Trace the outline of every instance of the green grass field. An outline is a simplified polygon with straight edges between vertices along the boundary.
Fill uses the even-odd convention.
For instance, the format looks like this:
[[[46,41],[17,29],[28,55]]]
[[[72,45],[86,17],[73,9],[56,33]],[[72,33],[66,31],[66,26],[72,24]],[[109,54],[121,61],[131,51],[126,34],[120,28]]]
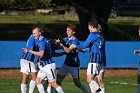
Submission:
[[[78,17],[75,13],[74,15],[65,15],[65,19],[62,17],[61,16],[58,20],[57,18],[57,14],[56,16],[27,16],[29,15],[23,16],[0,16],[0,24],[13,23],[13,24],[17,23],[21,24],[19,23],[31,24],[39,22],[49,24],[57,23],[62,24],[70,22],[80,23],[77,21],[79,21]],[[128,25],[139,25],[140,23],[140,17],[119,17],[117,18],[109,18],[108,22],[109,24],[113,24]]]
[[[134,77],[113,77],[105,78],[106,89],[106,93],[136,93],[137,91],[137,87],[136,82],[137,84],[137,78],[133,76]],[[0,93],[20,93],[20,83],[21,79],[19,79],[13,78],[15,79],[0,79]],[[65,93],[82,93],[82,91],[81,91],[75,86],[74,85],[72,81],[72,79],[66,78],[63,82],[62,86],[63,88]],[[81,80],[85,86],[89,89],[88,84],[86,82],[85,78],[82,78]],[[36,88],[34,93],[37,93],[37,88]]]

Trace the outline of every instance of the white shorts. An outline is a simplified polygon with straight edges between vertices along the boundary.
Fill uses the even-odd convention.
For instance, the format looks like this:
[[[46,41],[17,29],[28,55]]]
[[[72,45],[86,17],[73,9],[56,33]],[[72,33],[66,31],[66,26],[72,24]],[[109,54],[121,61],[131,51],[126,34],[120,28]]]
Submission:
[[[35,72],[37,72],[35,64],[33,62],[25,60],[26,59],[21,59],[20,61],[20,65],[21,67],[20,72],[27,74]]]
[[[88,66],[87,70],[87,74],[96,74],[97,75],[101,73],[105,72],[105,67],[103,65],[96,63],[89,63]]]
[[[41,68],[38,73],[37,77],[43,78],[41,79],[47,78],[49,82],[53,82],[56,81],[56,68],[55,63],[50,63],[52,64],[48,64]]]

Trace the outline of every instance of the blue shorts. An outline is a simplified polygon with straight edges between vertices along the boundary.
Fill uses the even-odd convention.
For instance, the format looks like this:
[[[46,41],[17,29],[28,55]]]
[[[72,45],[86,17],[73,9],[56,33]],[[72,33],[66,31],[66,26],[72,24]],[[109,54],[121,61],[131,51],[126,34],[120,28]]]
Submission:
[[[74,67],[63,64],[60,68],[59,73],[58,71],[58,75],[65,76],[69,74],[70,73],[73,78],[79,78],[79,74],[80,68],[78,67]]]

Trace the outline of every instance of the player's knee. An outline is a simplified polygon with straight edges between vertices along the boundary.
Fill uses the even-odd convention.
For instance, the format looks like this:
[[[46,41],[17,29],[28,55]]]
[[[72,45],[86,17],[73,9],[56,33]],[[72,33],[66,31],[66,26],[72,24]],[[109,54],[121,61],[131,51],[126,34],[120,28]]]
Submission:
[[[103,83],[103,82],[102,78],[98,78],[98,82],[99,84]]]
[[[35,81],[36,85],[40,84],[41,83],[41,79],[37,77]]]
[[[31,79],[35,81],[37,76],[36,73],[34,73],[30,76],[33,78]]]
[[[32,80],[36,81],[36,77],[32,77]]]
[[[27,76],[23,76],[22,79],[22,84],[27,84],[28,78]]]
[[[55,81],[53,82],[49,82],[50,85],[54,88],[56,88],[58,85]]]
[[[87,79],[87,82],[89,85],[92,80],[88,78]]]

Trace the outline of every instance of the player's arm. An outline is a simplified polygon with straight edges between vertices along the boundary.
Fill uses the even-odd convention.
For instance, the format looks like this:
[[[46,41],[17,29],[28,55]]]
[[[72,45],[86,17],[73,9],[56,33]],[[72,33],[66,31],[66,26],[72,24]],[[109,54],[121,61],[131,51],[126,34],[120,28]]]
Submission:
[[[86,40],[83,44],[84,45],[76,45],[76,48],[80,49],[84,49],[87,48],[92,41],[93,36],[94,37],[91,33]]]
[[[85,53],[86,52],[90,52],[90,49],[88,48],[84,48],[86,49],[78,49],[75,51]]]
[[[74,44],[73,44],[69,47],[64,46],[61,42],[60,45],[64,50],[66,53],[70,53],[71,51],[75,49],[76,45]]]
[[[44,56],[44,50],[41,50],[38,52],[30,50],[29,49],[29,53],[42,57]]]
[[[28,52],[35,55],[42,57],[44,56],[44,50],[40,50],[39,52],[27,49],[28,48],[24,48],[22,49],[26,52]]]

